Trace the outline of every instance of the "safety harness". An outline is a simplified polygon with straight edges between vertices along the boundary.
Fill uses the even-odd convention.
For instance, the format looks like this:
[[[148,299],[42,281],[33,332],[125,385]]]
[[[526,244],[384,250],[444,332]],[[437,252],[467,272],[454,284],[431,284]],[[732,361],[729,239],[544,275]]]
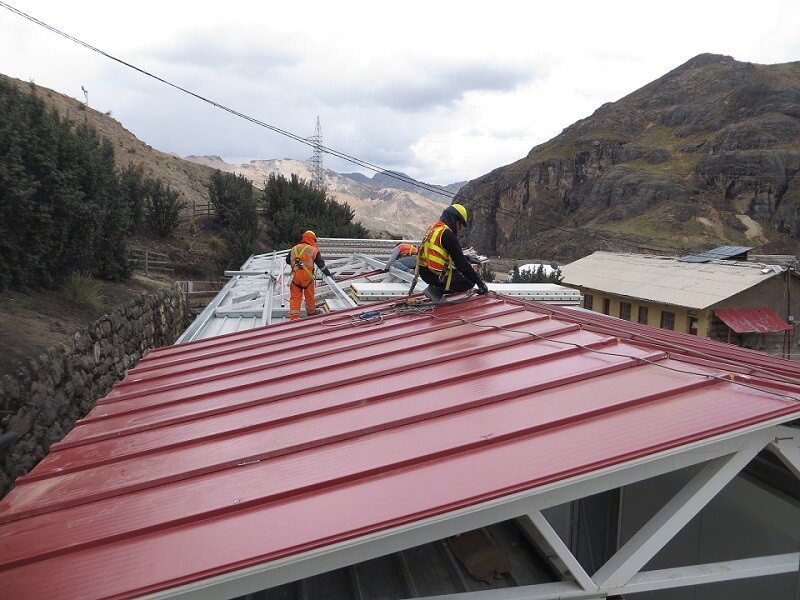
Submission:
[[[300,285],[293,276],[292,285],[304,290],[313,283],[314,279],[313,261],[314,261],[316,248],[308,244],[303,243],[296,245],[293,249],[293,272],[304,271],[309,275],[310,282],[304,286]]]
[[[449,292],[455,268],[455,265],[449,254],[441,244],[441,238],[445,230],[451,231],[450,227],[442,221],[438,221],[427,231],[423,239],[421,251],[417,254],[417,266],[415,272],[415,277],[418,273],[419,267],[425,267],[438,275],[439,281],[443,283],[445,293]]]

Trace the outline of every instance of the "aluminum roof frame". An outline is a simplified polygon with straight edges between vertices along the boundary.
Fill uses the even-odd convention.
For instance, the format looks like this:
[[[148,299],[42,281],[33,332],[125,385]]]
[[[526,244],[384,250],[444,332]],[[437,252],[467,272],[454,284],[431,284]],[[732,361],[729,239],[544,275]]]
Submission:
[[[224,272],[232,278],[179,338],[176,343],[183,343],[282,322],[288,320],[289,280],[285,260],[288,250],[253,256],[237,271]],[[353,255],[329,259],[326,264],[334,276],[348,279],[374,271],[374,266]],[[316,287],[316,298],[321,301],[337,299],[333,306],[351,308],[356,306],[355,300],[335,281],[327,280]],[[371,276],[371,280],[382,280],[397,281],[396,272],[401,272],[393,268],[392,273]]]
[[[129,596],[162,589],[158,594],[234,595],[330,568],[506,519],[529,516],[535,525],[537,510],[688,466],[718,460],[671,505],[671,517],[649,527],[657,533],[645,539],[647,552],[705,499],[750,454],[770,443],[796,475],[800,468],[796,430],[778,425],[799,415],[798,385],[745,374],[746,370],[676,352],[658,340],[641,343],[619,338],[629,326],[617,320],[599,319],[560,307],[489,295],[435,308],[435,313],[393,314],[353,327],[346,322],[363,308],[279,326],[164,348],[149,353],[105,399],[0,503],[0,583],[14,594],[69,596],[74,584],[87,594]],[[792,566],[791,558],[770,557],[737,565],[736,576]],[[624,548],[617,560],[628,570],[647,553]],[[651,574],[625,583],[643,585],[659,576]],[[707,342],[722,358],[733,349]],[[685,585],[697,577],[688,571],[679,573]],[[203,580],[182,587],[184,576]],[[602,325],[615,327],[617,336],[604,333]],[[789,362],[769,359],[776,369]]]
[[[288,250],[252,256],[238,271],[226,271],[225,275],[232,278],[179,338],[176,343],[182,343],[288,321],[289,286],[290,278],[285,260]],[[394,266],[386,273],[382,271],[397,241],[320,238],[320,247],[333,278],[318,282],[315,295],[326,311],[340,310],[383,299],[405,296],[409,286],[399,288],[394,284],[407,284],[413,281],[413,275]],[[580,304],[580,294],[575,290],[553,284],[521,284],[489,283],[489,289],[509,295],[559,304],[576,306]],[[357,280],[377,285],[388,284],[379,294],[362,296],[348,293],[349,285]],[[415,292],[421,292],[428,286],[420,279],[415,288]]]

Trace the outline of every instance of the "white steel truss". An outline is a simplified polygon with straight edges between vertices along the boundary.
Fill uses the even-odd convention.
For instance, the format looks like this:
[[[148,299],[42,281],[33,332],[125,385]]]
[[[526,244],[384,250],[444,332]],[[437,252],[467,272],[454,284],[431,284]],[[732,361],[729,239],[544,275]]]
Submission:
[[[527,535],[552,562],[565,581],[498,590],[437,596],[435,600],[551,600],[571,598],[604,598],[616,595],[800,571],[800,552],[642,572],[641,568],[697,513],[764,448],[772,450],[796,475],[800,475],[800,429],[780,425],[786,417],[659,453],[452,512],[278,560],[154,594],[147,598],[230,598],[273,587],[514,518],[518,519]],[[544,509],[655,477],[693,465],[704,465],[688,483],[604,565],[592,577],[585,571],[541,513]]]
[[[224,272],[231,279],[177,341],[181,343],[281,322],[288,319],[290,269],[286,262],[288,250],[252,256],[239,270]],[[332,278],[324,277],[316,287],[315,296],[327,312],[344,309],[383,300],[401,298],[407,295],[414,278],[413,274],[396,267],[384,271],[388,258],[397,242],[393,240],[360,240],[321,238],[320,241]],[[509,296],[537,300],[554,304],[579,306],[580,301],[579,291],[553,284],[529,284],[489,283],[489,289]],[[422,292],[428,285],[419,279],[413,291]]]

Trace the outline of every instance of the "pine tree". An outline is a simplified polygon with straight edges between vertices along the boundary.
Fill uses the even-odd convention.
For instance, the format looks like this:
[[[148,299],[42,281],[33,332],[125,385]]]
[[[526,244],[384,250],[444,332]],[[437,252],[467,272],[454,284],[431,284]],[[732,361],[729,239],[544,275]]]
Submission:
[[[303,231],[311,229],[320,237],[337,237],[364,238],[368,237],[368,232],[362,225],[353,222],[354,212],[349,206],[327,197],[324,191],[315,188],[294,174],[288,179],[282,175],[270,175],[264,190],[264,200],[266,211],[267,231],[274,247],[287,247],[297,243]]]
[[[217,170],[212,176],[207,186],[211,203],[215,208],[216,221],[221,230],[220,234],[225,243],[228,254],[227,261],[229,266],[238,268],[257,250],[259,232],[258,209],[257,197],[252,183],[246,178]]]
[[[163,238],[169,236],[178,226],[181,222],[181,213],[186,204],[180,199],[180,193],[174,190],[159,179],[147,180],[147,191],[145,197],[145,220],[148,226],[159,236]]]

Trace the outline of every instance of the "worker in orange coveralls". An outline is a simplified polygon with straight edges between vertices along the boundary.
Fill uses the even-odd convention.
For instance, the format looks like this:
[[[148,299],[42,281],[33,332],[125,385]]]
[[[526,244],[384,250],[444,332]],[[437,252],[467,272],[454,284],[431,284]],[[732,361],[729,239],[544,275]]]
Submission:
[[[310,316],[316,314],[315,297],[315,287],[314,264],[318,267],[326,277],[331,277],[331,272],[327,269],[317,246],[316,234],[310,230],[304,232],[301,237],[301,242],[293,247],[287,255],[286,261],[292,268],[292,280],[290,286],[290,307],[289,316],[290,320],[296,320],[300,318],[301,298],[305,298],[306,313]]]

